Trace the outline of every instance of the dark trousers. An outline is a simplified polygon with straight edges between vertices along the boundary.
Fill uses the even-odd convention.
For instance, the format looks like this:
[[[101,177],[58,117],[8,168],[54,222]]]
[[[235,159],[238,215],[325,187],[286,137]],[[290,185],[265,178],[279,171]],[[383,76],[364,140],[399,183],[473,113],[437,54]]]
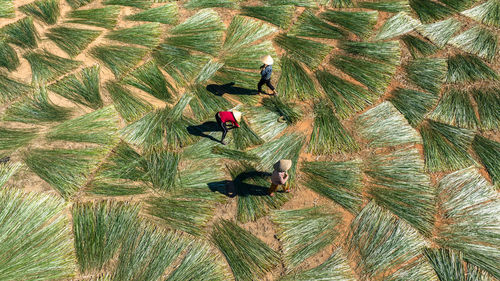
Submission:
[[[222,135],[221,141],[222,143],[227,134],[228,130],[228,129],[225,123],[223,122],[222,121],[218,113],[215,116],[215,118],[218,124],[221,128],[223,132]]]
[[[274,91],[275,89],[275,87],[271,84],[271,80],[269,79],[265,80],[267,79],[261,78],[258,84],[258,92],[262,92],[262,87],[265,83],[269,88],[270,89]]]

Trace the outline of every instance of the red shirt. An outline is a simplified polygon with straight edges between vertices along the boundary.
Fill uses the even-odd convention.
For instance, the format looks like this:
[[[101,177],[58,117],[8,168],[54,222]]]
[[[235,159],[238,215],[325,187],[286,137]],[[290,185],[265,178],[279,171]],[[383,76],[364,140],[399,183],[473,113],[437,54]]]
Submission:
[[[233,113],[229,111],[224,111],[222,112],[218,112],[220,118],[223,123],[230,122],[231,122],[234,126],[239,127],[241,126],[239,125],[234,117]]]

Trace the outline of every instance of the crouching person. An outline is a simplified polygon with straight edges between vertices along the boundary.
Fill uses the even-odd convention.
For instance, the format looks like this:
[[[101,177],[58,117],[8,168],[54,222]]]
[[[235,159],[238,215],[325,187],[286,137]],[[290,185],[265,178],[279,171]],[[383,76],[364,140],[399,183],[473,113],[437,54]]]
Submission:
[[[273,165],[274,170],[271,177],[271,185],[268,191],[269,196],[274,196],[274,193],[277,189],[279,185],[285,185],[289,177],[287,173],[287,171],[291,168],[292,164],[292,160],[281,160],[276,163]],[[283,191],[287,192],[291,191],[285,186],[283,186]]]

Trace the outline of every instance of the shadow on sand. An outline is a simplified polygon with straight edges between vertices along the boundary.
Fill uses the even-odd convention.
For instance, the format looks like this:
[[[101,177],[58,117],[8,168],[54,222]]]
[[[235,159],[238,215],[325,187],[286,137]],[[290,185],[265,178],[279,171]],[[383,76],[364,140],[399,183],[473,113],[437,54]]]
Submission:
[[[207,85],[206,89],[210,92],[216,95],[221,96],[224,94],[239,95],[256,95],[258,94],[256,90],[246,89],[248,88],[237,87],[233,86],[236,84],[233,82],[221,85],[213,84]]]
[[[269,187],[268,185],[263,185],[264,182],[268,183],[271,173],[266,172],[254,171],[249,172],[244,172],[238,175],[233,181],[227,180],[216,182],[209,183],[208,185],[211,191],[220,193],[225,195],[229,197],[242,196],[267,196]]]

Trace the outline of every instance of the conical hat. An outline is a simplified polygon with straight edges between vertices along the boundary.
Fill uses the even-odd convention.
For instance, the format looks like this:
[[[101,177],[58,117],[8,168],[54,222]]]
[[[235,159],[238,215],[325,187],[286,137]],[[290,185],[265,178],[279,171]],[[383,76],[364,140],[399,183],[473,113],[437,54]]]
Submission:
[[[290,169],[292,165],[292,161],[291,160],[283,159],[274,164],[274,169],[279,171],[281,172],[285,172]]]
[[[236,110],[233,110],[232,112],[234,117],[238,123],[242,120],[241,119],[242,113]]]
[[[266,55],[262,57],[261,58],[262,63],[266,64],[267,65],[272,65],[274,62],[273,58],[269,55]]]

